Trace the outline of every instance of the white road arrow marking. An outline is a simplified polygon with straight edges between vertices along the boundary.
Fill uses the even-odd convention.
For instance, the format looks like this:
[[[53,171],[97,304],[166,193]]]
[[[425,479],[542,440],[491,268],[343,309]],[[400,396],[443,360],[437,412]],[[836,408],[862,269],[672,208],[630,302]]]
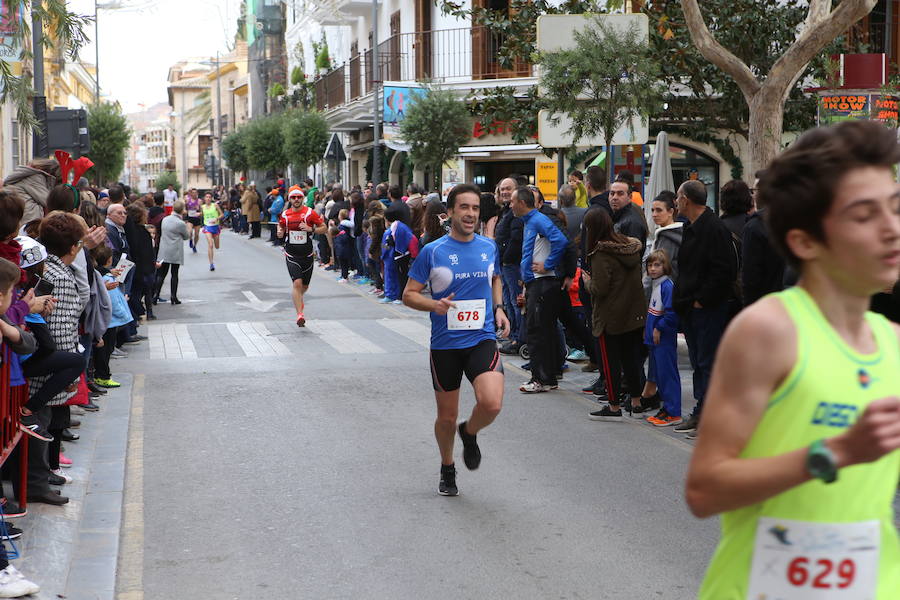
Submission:
[[[277,301],[261,301],[253,292],[244,290],[246,291],[242,291],[243,295],[247,298],[248,302],[237,302],[236,304],[261,312],[271,312],[278,303]]]

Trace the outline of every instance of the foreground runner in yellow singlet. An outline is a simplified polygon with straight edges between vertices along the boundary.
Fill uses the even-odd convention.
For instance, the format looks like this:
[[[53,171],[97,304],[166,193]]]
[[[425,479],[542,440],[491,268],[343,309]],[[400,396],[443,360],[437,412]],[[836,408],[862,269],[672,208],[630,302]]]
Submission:
[[[891,510],[900,471],[900,327],[867,310],[871,295],[900,278],[900,190],[891,169],[900,159],[896,133],[876,123],[856,121],[808,132],[771,163],[760,180],[759,195],[769,220],[771,239],[801,276],[797,287],[766,297],[742,312],[728,328],[718,353],[688,477],[686,496],[691,509],[699,518],[722,514],[722,537],[699,593],[703,600],[787,599],[794,600],[891,600],[900,597],[900,545]]]

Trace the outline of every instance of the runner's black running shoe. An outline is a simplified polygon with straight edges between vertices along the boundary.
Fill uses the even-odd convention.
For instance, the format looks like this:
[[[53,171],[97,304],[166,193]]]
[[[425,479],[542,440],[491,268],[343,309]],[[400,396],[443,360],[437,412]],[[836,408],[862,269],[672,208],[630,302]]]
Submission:
[[[463,444],[463,456],[466,467],[470,470],[476,470],[480,466],[481,458],[481,454],[476,439],[476,435],[472,435],[466,432],[466,422],[461,422],[458,427],[458,431]]]
[[[458,496],[458,489],[456,485],[456,474],[455,465],[441,465],[441,477],[439,485],[439,494],[447,496]]]

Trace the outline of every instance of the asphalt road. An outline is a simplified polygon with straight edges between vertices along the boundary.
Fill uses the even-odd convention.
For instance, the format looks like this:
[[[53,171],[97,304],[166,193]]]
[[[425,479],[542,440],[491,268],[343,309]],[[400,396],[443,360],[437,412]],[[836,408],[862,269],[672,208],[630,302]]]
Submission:
[[[436,598],[685,599],[694,597],[718,535],[718,523],[693,519],[683,501],[683,479],[692,446],[674,434],[637,423],[590,422],[586,414],[595,404],[571,390],[525,397],[516,390],[525,375],[508,360],[505,406],[496,423],[478,437],[484,457],[480,470],[468,473],[458,457],[460,497],[448,498],[437,495],[439,459],[433,436],[434,406],[427,359],[427,316],[404,307],[379,305],[357,285],[337,284],[331,274],[316,269],[308,299],[306,330],[294,326],[288,278],[280,253],[260,240],[248,240],[226,232],[214,273],[207,270],[204,241],[182,270],[179,307],[159,304],[148,342],[134,349],[122,367],[144,377],[142,442],[143,572],[120,572],[120,578],[141,576],[146,600],[201,599]],[[471,389],[464,382],[463,413],[473,404]],[[578,373],[565,378],[571,389],[589,376]]]

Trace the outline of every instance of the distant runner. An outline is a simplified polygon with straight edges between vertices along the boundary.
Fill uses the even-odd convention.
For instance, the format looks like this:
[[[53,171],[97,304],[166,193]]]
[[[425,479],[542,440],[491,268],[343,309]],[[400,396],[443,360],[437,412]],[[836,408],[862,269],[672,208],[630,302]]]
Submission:
[[[306,320],[304,314],[304,296],[310,284],[314,263],[313,234],[324,234],[327,228],[321,216],[311,208],[304,205],[306,199],[302,189],[295,184],[289,189],[288,198],[291,207],[282,212],[277,227],[276,236],[284,242],[284,253],[288,272],[292,280],[292,298],[297,314],[296,324],[304,328]]]
[[[223,213],[220,207],[213,202],[213,198],[212,193],[208,192],[204,194],[203,203],[200,208],[202,213],[203,225],[203,232],[207,238],[208,256],[210,265],[209,270],[215,271],[214,258],[214,249],[218,249],[220,245],[220,222],[223,217]]]
[[[763,298],[740,313],[727,330],[719,349],[687,481],[687,502],[696,516],[722,515],[722,537],[698,596],[704,600],[788,599],[795,600],[893,600],[900,596],[900,546],[892,509],[900,471],[900,327],[867,310],[872,294],[896,282],[900,271],[900,190],[891,169],[900,161],[896,132],[871,121],[851,121],[807,132],[771,163],[759,183],[759,199],[766,209],[772,240],[800,276],[798,286]]]
[[[437,405],[437,417],[434,428],[441,457],[440,495],[458,496],[453,450],[457,430],[463,443],[463,458],[468,469],[475,470],[480,466],[481,454],[475,435],[494,420],[501,410],[504,387],[503,368],[497,345],[497,326],[503,336],[508,335],[509,323],[502,305],[499,255],[495,241],[473,233],[480,222],[480,190],[471,184],[454,186],[447,199],[451,228],[450,234],[425,246],[412,266],[402,301],[412,308],[431,313],[432,332],[431,337],[430,364]],[[476,403],[468,420],[457,424],[460,385],[464,373],[474,388]],[[431,299],[421,293],[427,283],[431,284]]]
[[[192,229],[191,237],[188,244],[194,253],[198,253],[197,246],[202,225],[202,221],[200,207],[201,203],[196,194],[196,190],[192,189],[185,195],[184,199],[187,212],[187,222],[192,225]]]

